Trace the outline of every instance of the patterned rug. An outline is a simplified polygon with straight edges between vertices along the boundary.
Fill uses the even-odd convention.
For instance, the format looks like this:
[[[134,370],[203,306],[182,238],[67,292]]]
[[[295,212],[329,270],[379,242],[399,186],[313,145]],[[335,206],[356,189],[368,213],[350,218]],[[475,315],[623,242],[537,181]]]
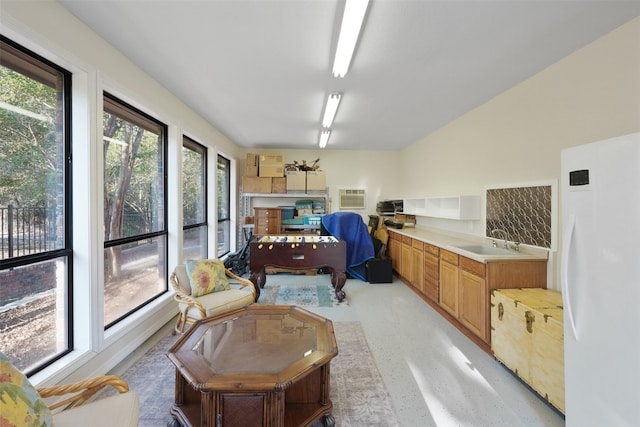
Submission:
[[[331,285],[329,276],[321,276],[328,283],[308,283],[308,281],[300,281],[297,275],[277,274],[277,275],[267,275],[267,282],[261,290],[260,297],[257,304],[276,304],[323,307],[331,307],[348,305],[348,295],[341,303],[337,300],[333,286]]]
[[[331,383],[330,396],[334,406],[333,413],[337,426],[342,427],[399,426],[391,400],[373,359],[360,322],[333,322],[339,351],[339,355],[331,361],[330,378]],[[138,393],[140,400],[140,414],[139,427],[159,427],[166,426],[169,419],[169,409],[173,403],[175,379],[175,369],[165,353],[177,337],[168,336],[160,341],[121,376],[129,383],[130,388]],[[323,425],[319,422],[312,427],[318,427]]]

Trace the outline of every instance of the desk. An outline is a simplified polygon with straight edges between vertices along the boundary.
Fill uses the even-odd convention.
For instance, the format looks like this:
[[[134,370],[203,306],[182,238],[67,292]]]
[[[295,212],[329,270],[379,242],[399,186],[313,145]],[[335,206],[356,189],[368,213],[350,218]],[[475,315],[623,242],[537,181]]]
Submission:
[[[250,280],[254,283],[257,292],[264,287],[266,280],[265,267],[276,267],[295,270],[327,268],[331,270],[331,282],[335,290],[336,299],[341,302],[346,296],[342,289],[346,281],[346,242],[331,236],[278,236],[263,236],[250,241]]]
[[[175,402],[170,411],[173,418],[169,424],[193,427],[237,426],[268,427],[286,427],[309,426],[320,419],[326,427],[336,425],[331,413],[333,405],[329,397],[330,362],[338,353],[332,322],[328,319],[295,306],[271,306],[254,304],[226,314],[199,320],[168,350],[167,355],[176,368]]]

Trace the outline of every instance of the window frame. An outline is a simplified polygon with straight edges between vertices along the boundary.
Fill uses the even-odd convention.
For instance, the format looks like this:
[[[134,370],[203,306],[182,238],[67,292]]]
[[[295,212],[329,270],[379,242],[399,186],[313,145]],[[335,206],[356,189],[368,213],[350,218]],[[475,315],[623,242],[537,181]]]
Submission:
[[[52,356],[42,359],[40,363],[32,368],[25,371],[26,376],[30,376],[43,370],[55,362],[73,351],[75,346],[74,326],[73,233],[73,226],[72,155],[72,73],[64,68],[23,46],[0,34],[0,46],[6,54],[0,56],[0,64],[43,84],[55,87],[58,78],[62,79],[62,89],[60,93],[61,98],[62,118],[56,125],[61,126],[62,140],[61,167],[64,219],[64,243],[62,248],[14,257],[4,260],[0,260],[0,270],[8,270],[49,261],[55,261],[61,259],[65,260],[65,323],[66,349],[55,352]],[[59,77],[51,78],[55,73]]]
[[[162,230],[155,231],[124,237],[107,240],[104,236],[103,250],[114,247],[145,240],[157,238],[164,238],[162,261],[165,263],[160,267],[163,273],[164,290],[124,313],[108,323],[102,323],[105,331],[115,326],[168,292],[168,267],[169,245],[168,216],[168,133],[168,126],[157,119],[108,92],[103,91],[103,103],[109,103],[109,110],[117,112],[116,116],[132,123],[146,130],[154,132],[161,129],[162,157],[163,169],[162,173],[163,187],[163,215],[162,219],[163,225]],[[156,127],[148,125],[145,121],[152,122]]]
[[[228,158],[219,153],[217,155],[216,180],[216,191],[218,191],[220,187],[220,181],[219,183],[221,167],[220,166],[221,161],[226,164],[225,181],[224,186],[225,188],[224,193],[226,196],[225,205],[226,203],[227,217],[219,217],[220,209],[219,203],[220,197],[218,194],[216,199],[217,203],[216,215],[217,219],[217,234],[219,231],[222,224],[228,224],[228,237],[222,253],[219,249],[220,245],[220,241],[216,241],[216,254],[218,258],[220,258],[231,253],[231,238],[233,222],[231,216],[232,207],[231,204],[231,159]]]
[[[208,257],[209,249],[208,239],[207,239],[209,227],[208,210],[208,177],[209,173],[208,164],[208,148],[185,135],[183,135],[183,140],[182,147],[193,151],[201,155],[202,159],[202,166],[203,174],[201,178],[202,180],[203,197],[202,204],[203,213],[201,222],[185,225],[183,215],[183,222],[182,226],[183,234],[183,253],[184,251],[184,238],[185,232],[195,229],[204,227],[205,231],[205,241],[204,252],[206,253],[201,254],[204,258]],[[184,191],[184,172],[183,170],[182,179],[182,191]]]

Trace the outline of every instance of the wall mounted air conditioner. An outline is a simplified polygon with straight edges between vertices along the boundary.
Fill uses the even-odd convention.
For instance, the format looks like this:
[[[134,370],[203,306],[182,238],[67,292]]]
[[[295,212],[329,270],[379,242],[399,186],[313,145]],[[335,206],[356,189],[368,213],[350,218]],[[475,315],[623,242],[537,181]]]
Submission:
[[[366,195],[364,189],[339,189],[339,210],[345,210],[366,209]]]

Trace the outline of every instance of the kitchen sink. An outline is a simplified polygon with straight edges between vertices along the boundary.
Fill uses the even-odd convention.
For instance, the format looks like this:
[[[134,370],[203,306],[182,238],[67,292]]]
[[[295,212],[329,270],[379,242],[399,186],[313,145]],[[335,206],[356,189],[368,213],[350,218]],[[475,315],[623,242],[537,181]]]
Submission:
[[[515,253],[511,251],[504,249],[490,246],[480,245],[465,245],[461,246],[454,246],[461,250],[473,253],[480,255],[514,255]]]

